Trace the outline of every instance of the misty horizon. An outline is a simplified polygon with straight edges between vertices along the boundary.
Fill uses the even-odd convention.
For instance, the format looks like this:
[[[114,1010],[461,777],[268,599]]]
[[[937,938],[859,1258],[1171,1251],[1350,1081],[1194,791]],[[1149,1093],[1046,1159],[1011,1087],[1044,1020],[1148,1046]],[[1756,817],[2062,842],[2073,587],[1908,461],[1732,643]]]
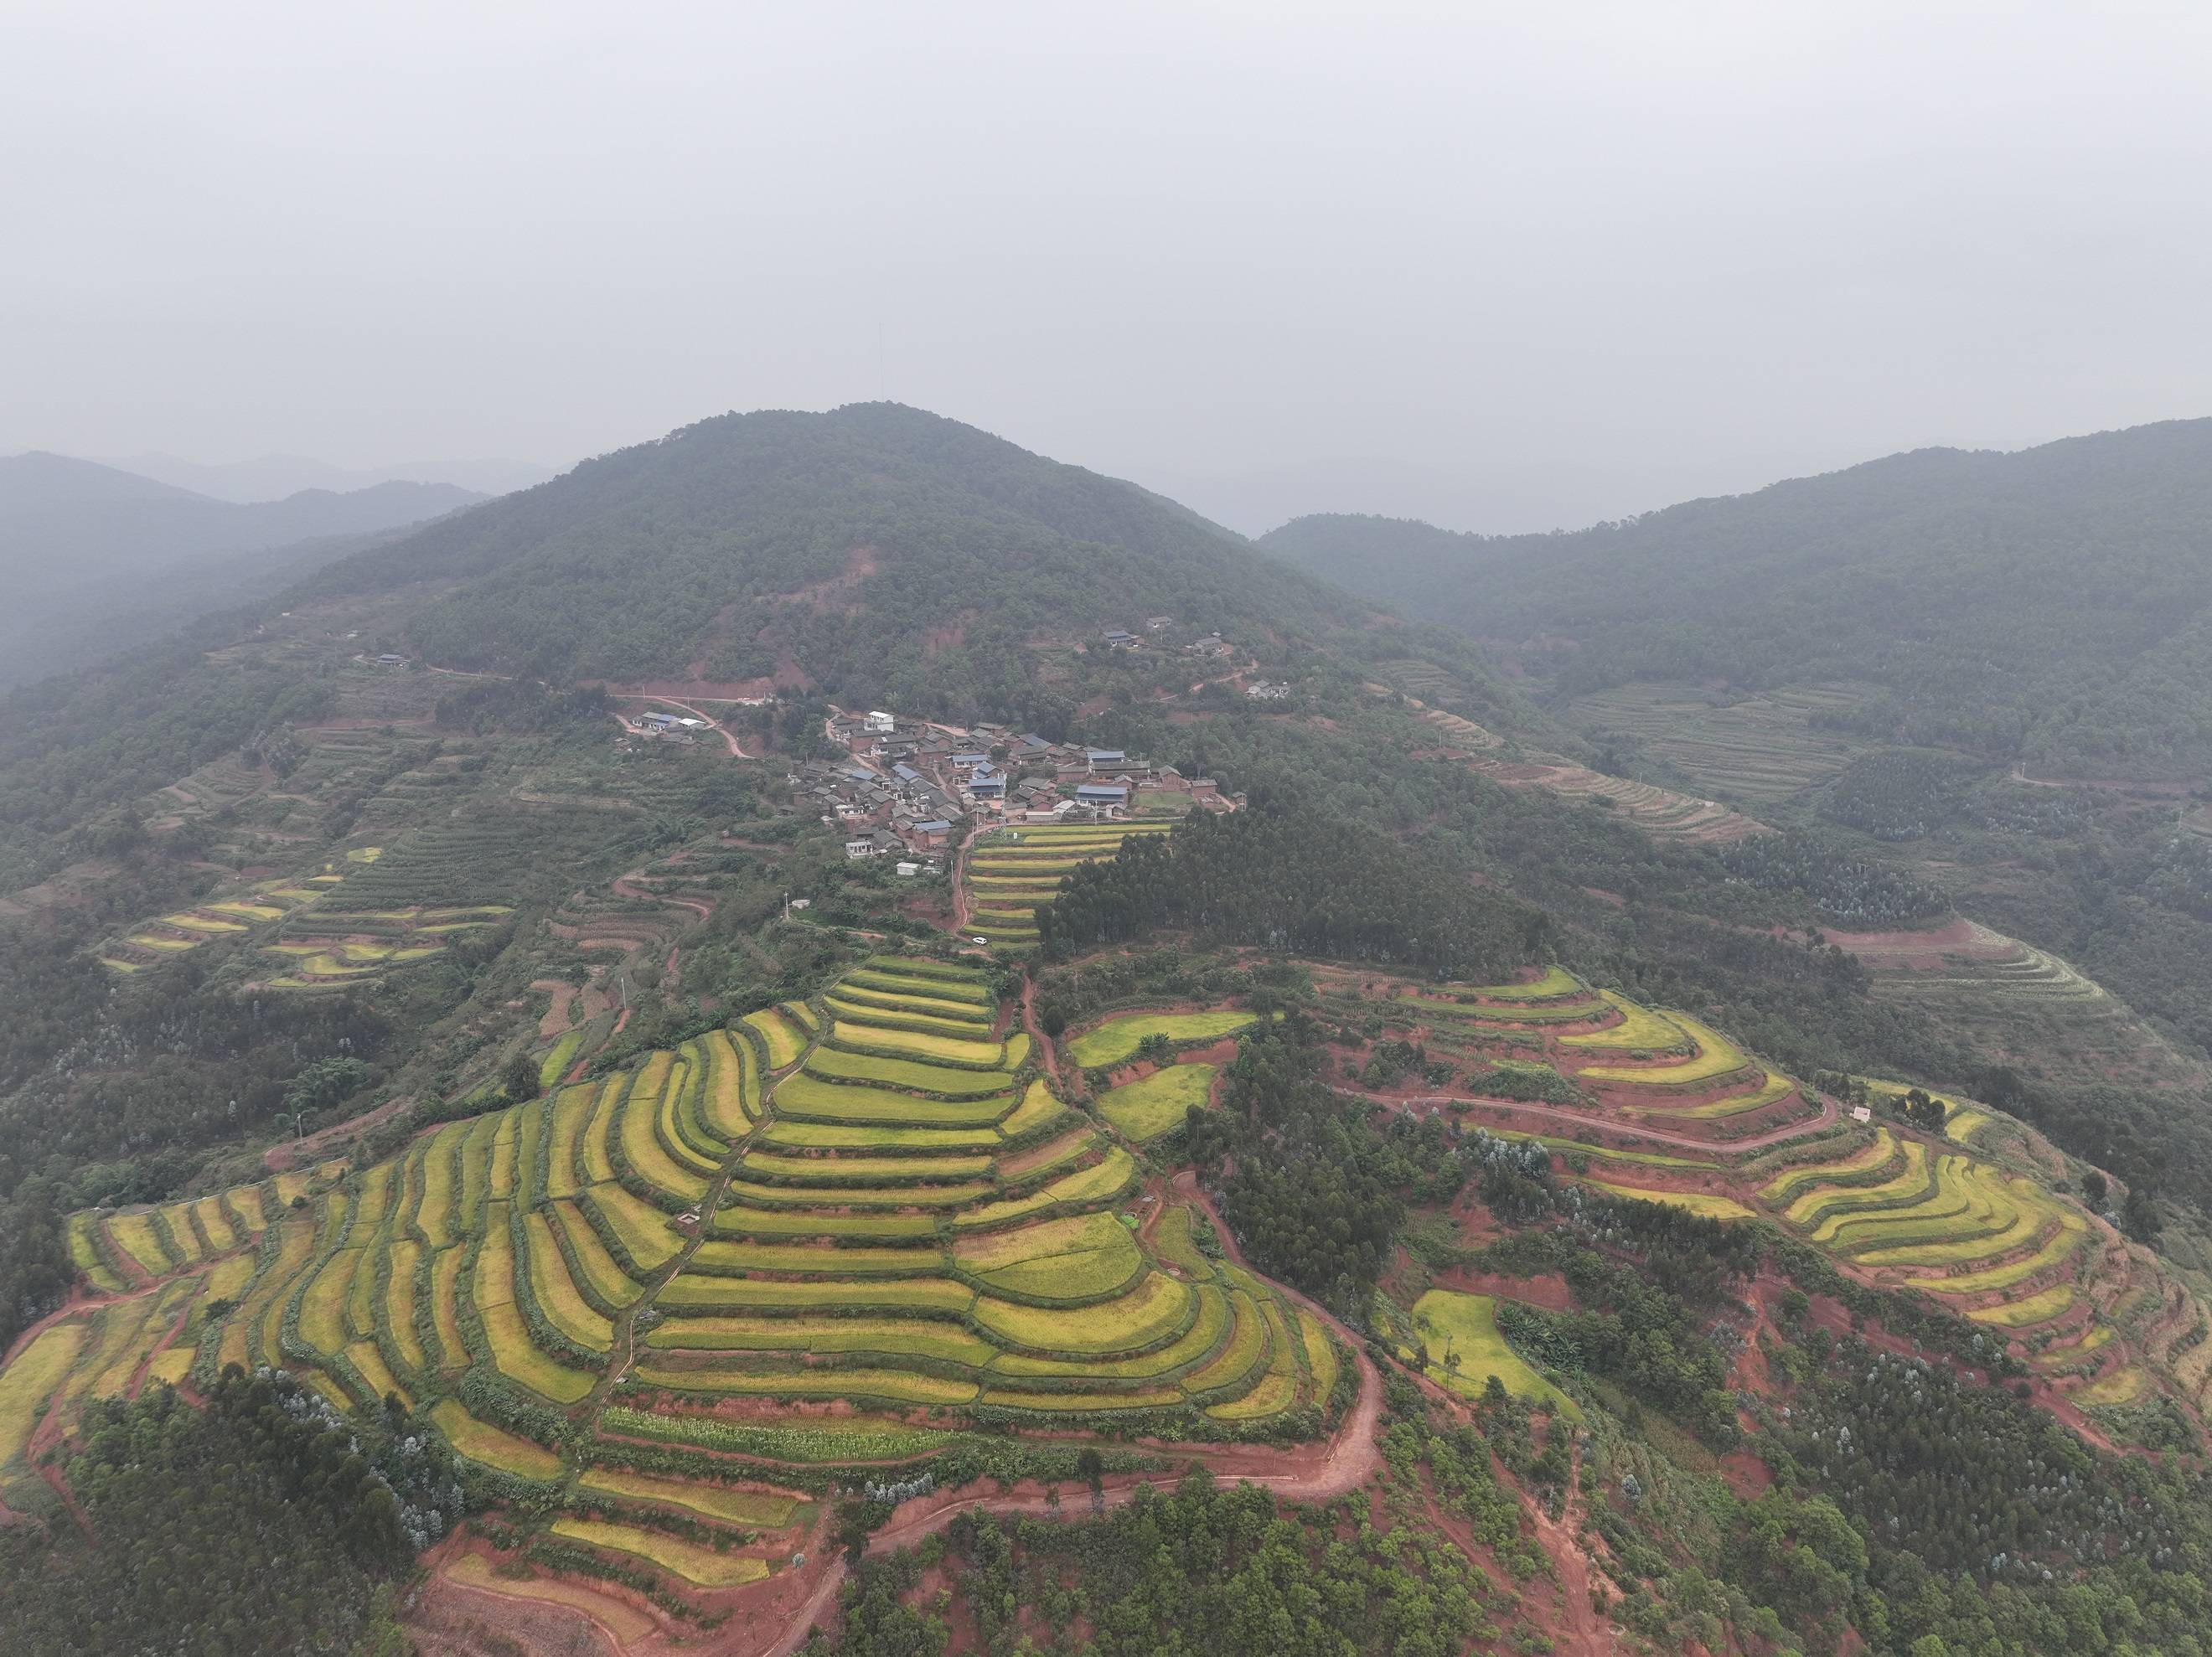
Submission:
[[[1483,519],[1474,480],[1382,458],[1258,469],[1243,474],[1213,475],[1171,470],[1122,477],[1252,539],[1308,516],[1355,515],[1418,521],[1457,533],[1489,537],[1574,531],[1690,502],[1752,495],[1775,485],[1826,476],[1914,452],[1896,448],[1794,472],[1761,471],[1755,458],[1712,464],[1712,473],[1740,472],[1739,480],[1589,515],[1506,513],[1501,522]],[[506,456],[343,467],[311,455],[269,454],[226,461],[194,461],[166,452],[119,457],[68,456],[238,505],[277,501],[311,489],[345,494],[386,483],[449,483],[489,496],[514,491],[564,475],[592,455],[554,466]],[[1933,442],[1913,448],[2014,454],[2074,438],[2110,434],[2084,430],[2014,446]],[[1046,454],[1044,458],[1099,471],[1079,455]],[[992,432],[1025,448],[1019,434]],[[649,443],[665,434],[655,433],[634,440]]]
[[[0,275],[12,397],[0,416],[0,453],[38,447],[83,457],[303,455],[353,470],[511,455],[552,471],[725,410],[903,401],[1180,498],[1249,533],[1310,511],[1385,512],[1486,532],[1572,526],[1934,445],[2002,449],[2211,411],[2212,343],[2197,318],[2211,245],[2195,197],[2172,189],[2212,149],[2201,85],[2212,18],[2169,7],[2084,31],[2051,8],[1988,19],[1890,6],[1808,16],[1725,3],[1659,15],[1604,5],[1550,12],[1137,10],[1103,33],[1018,9],[746,16],[678,8],[611,35],[596,11],[380,15],[373,28],[238,6],[48,15],[17,29],[0,127],[23,156],[19,215],[40,249]]]

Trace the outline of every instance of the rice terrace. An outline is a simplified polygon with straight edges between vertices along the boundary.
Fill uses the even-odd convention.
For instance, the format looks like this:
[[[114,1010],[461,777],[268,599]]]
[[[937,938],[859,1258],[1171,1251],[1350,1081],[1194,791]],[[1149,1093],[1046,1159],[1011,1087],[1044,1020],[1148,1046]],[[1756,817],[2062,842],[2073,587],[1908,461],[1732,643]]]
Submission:
[[[547,1536],[650,1567],[688,1617],[715,1618],[818,1546],[827,1466],[865,1460],[884,1484],[912,1469],[969,1466],[1010,1434],[1048,1466],[1056,1435],[1161,1434],[1203,1448],[1315,1438],[1342,1418],[1355,1369],[1338,1335],[1264,1279],[1188,1247],[1188,1209],[1165,1209],[1118,1136],[1059,1100],[976,964],[881,955],[843,974],[812,1008],[769,1009],[620,1071],[424,1134],[402,1158],[356,1171],[334,1163],[167,1208],[75,1217],[70,1236],[94,1297],[31,1340],[0,1378],[11,1454],[0,1496],[24,1493],[31,1437],[67,1429],[80,1403],[162,1380],[205,1386],[224,1363],[295,1370],[338,1410],[375,1408],[388,1395],[427,1416],[508,1502],[566,1504]],[[443,1567],[453,1581],[476,1581],[480,1556],[463,1547]],[[1210,1035],[1249,1022],[1249,1013],[1197,1020]],[[1167,1225],[1149,1242],[1132,1205]]]
[[[1002,962],[944,951],[869,955],[811,998],[766,1008],[599,1076],[564,1083],[574,1031],[546,1050],[544,1097],[428,1131],[396,1159],[359,1168],[330,1162],[184,1203],[74,1215],[68,1232],[84,1296],[21,1344],[0,1379],[0,1500],[41,1505],[35,1449],[70,1433],[86,1402],[166,1383],[204,1388],[224,1365],[295,1373],[335,1409],[418,1411],[501,1503],[546,1514],[538,1533],[465,1532],[434,1556],[439,1583],[580,1611],[625,1645],[788,1615],[784,1584],[822,1581],[828,1517],[856,1463],[876,1484],[930,1491],[999,1466],[1013,1479],[1066,1478],[1079,1446],[1101,1446],[1119,1499],[1146,1469],[1192,1460],[1259,1474],[1296,1444],[1346,1441],[1367,1363],[1334,1320],[1222,1254],[1214,1216],[1170,1174],[1244,1040],[1272,1022],[1240,1005],[1109,1010],[1048,1043],[1024,1021]],[[2212,1378],[2175,1307],[2205,1316],[2193,1292],[2038,1178],[2048,1156],[2032,1132],[1968,1102],[1945,1102],[1934,1131],[1895,1119],[1905,1083],[1855,1081],[1884,1120],[1859,1126],[1827,1096],[1770,1068],[1708,1023],[1546,967],[1493,985],[1433,984],[1311,962],[1295,1016],[1331,1025],[1340,1096],[1406,1126],[1441,1126],[1461,1156],[1543,1168],[1591,1205],[1631,1202],[1775,1228],[1856,1279],[1921,1292],[2024,1358],[2033,1389],[2090,1423],[2166,1393],[2203,1407]],[[1583,1378],[1528,1345],[1535,1309],[1445,1268],[1389,1281],[1369,1332],[1438,1395],[1485,1405],[1492,1387],[1565,1423],[1583,1420]]]

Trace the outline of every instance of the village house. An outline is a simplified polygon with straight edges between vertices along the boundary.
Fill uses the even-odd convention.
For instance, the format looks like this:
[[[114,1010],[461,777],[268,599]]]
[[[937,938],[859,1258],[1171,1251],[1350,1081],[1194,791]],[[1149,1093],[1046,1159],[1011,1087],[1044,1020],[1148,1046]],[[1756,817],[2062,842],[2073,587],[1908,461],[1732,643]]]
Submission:
[[[1245,694],[1249,700],[1280,700],[1287,698],[1291,692],[1289,683],[1260,679],[1253,682],[1245,688]]]
[[[1139,646],[1140,641],[1136,636],[1121,629],[1107,629],[1101,634],[1102,640],[1112,651],[1134,650]]]

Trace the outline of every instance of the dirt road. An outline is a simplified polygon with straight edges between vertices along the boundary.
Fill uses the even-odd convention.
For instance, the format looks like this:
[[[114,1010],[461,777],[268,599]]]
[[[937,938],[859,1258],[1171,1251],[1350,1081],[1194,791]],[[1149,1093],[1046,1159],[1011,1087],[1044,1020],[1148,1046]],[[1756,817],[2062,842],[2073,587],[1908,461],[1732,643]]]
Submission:
[[[956,853],[952,865],[951,874],[955,914],[952,929],[963,944],[969,941],[967,896],[965,884],[965,866],[968,856],[980,831],[980,823],[972,823]]]
[[[1285,1286],[1283,1294],[1323,1320],[1346,1344],[1359,1375],[1359,1395],[1326,1444],[1283,1453],[1239,1446],[1160,1446],[1162,1454],[1211,1467],[1224,1483],[1248,1483],[1291,1502],[1320,1503],[1342,1497],[1368,1483],[1382,1463],[1376,1434],[1383,1399],[1380,1377],[1364,1350],[1364,1343],[1325,1309]],[[1055,1504],[1042,1489],[1032,1485],[986,1496],[974,1486],[924,1496],[901,1505],[866,1545],[871,1556],[910,1546],[947,1527],[958,1514],[968,1511],[1079,1520],[1092,1516],[1094,1506],[1080,1490],[1063,1492]],[[729,1657],[790,1657],[832,1604],[846,1572],[842,1560],[833,1561],[789,1626],[770,1644],[757,1648],[734,1643],[720,1649]],[[1188,1170],[1172,1182],[1178,1200],[1192,1202],[1209,1216],[1231,1262],[1242,1266],[1242,1253]],[[1099,1506],[1111,1508],[1131,1502],[1139,1485],[1171,1484],[1173,1474],[1115,1474],[1103,1480]]]
[[[1079,1489],[1062,1492],[1056,1502],[1043,1489],[1019,1487],[1004,1495],[980,1496],[974,1486],[939,1492],[903,1503],[871,1539],[866,1551],[872,1556],[911,1546],[946,1527],[963,1511],[1076,1520],[1091,1518],[1097,1509],[1127,1505],[1143,1484],[1158,1488],[1172,1484],[1174,1474],[1117,1474],[1106,1478],[1096,1505]],[[1300,1463],[1297,1451],[1273,1458],[1287,1463],[1279,1472],[1220,1466],[1216,1472],[1225,1483],[1250,1484],[1291,1502],[1325,1503],[1364,1485],[1381,1463],[1375,1435],[1382,1403],[1381,1381],[1358,1344],[1351,1349],[1360,1370],[1360,1395],[1321,1454]],[[790,1657],[830,1606],[846,1573],[841,1559],[832,1563],[792,1624],[775,1642],[759,1649],[757,1657]],[[1250,1459],[1252,1452],[1231,1458],[1203,1446],[1189,1446],[1188,1460],[1201,1465]],[[744,1646],[726,1647],[727,1657],[750,1657]],[[1181,1454],[1187,1447],[1172,1447],[1166,1454]]]
[[[1837,1120],[1838,1108],[1832,1099],[1818,1096],[1820,1109],[1816,1116],[1740,1139],[1717,1140],[1669,1132],[1638,1125],[1603,1121],[1536,1104],[1449,1095],[1432,1095],[1383,1100],[1354,1089],[1339,1087],[1332,1089],[1341,1096],[1403,1108],[1431,1107],[1460,1109],[1485,1107],[1539,1117],[1586,1132],[1598,1130],[1674,1147],[1711,1153],[1738,1153],[1759,1150],[1821,1130]]]
[[[673,698],[662,696],[652,698],[706,721],[724,740],[729,755],[733,757],[744,758],[747,757],[735,737],[724,725],[714,719],[699,708]]]

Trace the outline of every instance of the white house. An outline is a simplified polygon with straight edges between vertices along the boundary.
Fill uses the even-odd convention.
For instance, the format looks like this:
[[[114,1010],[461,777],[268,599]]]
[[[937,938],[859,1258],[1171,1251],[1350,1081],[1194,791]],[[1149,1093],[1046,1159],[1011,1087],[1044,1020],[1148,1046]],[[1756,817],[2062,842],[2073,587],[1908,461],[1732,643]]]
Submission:
[[[879,710],[866,713],[864,728],[869,734],[885,735],[895,734],[896,719],[892,713]]]

